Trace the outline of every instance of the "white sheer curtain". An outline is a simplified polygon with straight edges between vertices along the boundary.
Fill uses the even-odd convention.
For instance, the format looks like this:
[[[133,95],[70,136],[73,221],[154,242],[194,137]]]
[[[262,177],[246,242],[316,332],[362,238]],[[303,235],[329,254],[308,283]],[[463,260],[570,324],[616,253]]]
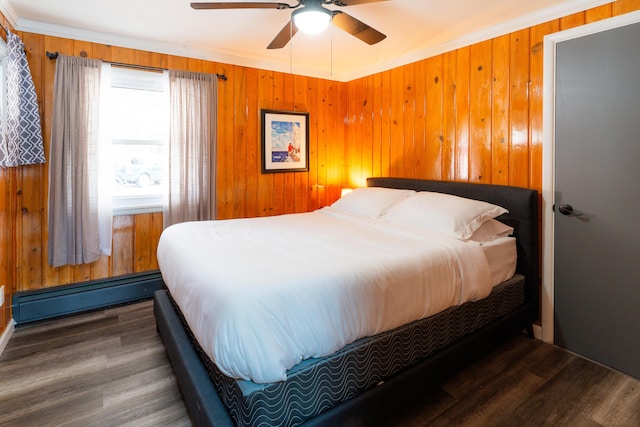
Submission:
[[[164,212],[164,227],[186,221],[215,219],[216,131],[217,101],[217,75],[171,70],[169,74],[170,96],[170,110],[169,169],[168,192]]]
[[[100,196],[100,175],[110,166],[100,158],[100,136],[99,132],[101,79],[102,61],[61,55],[57,58],[54,85],[54,99],[50,153],[49,186],[49,217],[48,256],[49,264],[56,267],[68,264],[72,265],[95,262],[102,253],[109,255],[111,250],[112,211],[110,207],[111,194]]]

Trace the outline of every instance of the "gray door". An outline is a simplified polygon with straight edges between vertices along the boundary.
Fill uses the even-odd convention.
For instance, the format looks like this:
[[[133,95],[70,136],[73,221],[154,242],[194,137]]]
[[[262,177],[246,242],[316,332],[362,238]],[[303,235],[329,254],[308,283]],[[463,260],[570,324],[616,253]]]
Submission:
[[[556,76],[555,230],[554,275],[554,334],[556,344],[580,355],[640,378],[640,23],[638,23],[563,42],[557,43]]]

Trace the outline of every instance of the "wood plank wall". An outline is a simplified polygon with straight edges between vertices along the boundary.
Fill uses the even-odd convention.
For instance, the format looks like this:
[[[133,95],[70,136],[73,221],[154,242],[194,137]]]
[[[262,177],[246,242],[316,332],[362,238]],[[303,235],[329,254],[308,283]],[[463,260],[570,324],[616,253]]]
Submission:
[[[39,98],[47,153],[51,124],[54,63],[45,56],[46,51],[140,65],[226,74],[229,80],[219,82],[217,206],[218,219],[259,216],[309,211],[335,201],[342,187],[363,185],[367,176],[382,175],[517,185],[541,189],[542,129],[542,40],[547,34],[640,9],[640,0],[620,0],[609,4],[346,83],[339,82],[28,33],[18,33],[24,42]],[[47,164],[0,170],[0,285],[5,284],[5,301],[15,292],[36,289],[156,269],[155,249],[162,227],[161,213],[114,217],[114,253],[90,265],[52,269],[47,263]],[[263,108],[310,112],[310,169],[309,173],[260,174],[259,110]],[[0,332],[11,316],[8,303],[0,311]]]
[[[640,1],[634,0],[616,2],[508,34],[407,65],[349,82],[347,147],[348,181],[353,186],[363,185],[367,176],[382,175],[514,185],[542,190],[542,119],[543,37],[549,34],[638,9]]]

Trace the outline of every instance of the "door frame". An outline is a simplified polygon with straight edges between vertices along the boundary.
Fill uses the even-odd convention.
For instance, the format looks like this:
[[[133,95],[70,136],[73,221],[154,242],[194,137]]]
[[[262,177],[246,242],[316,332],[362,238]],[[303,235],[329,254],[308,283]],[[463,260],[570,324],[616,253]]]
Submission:
[[[554,344],[554,214],[552,208],[555,202],[555,119],[556,45],[561,42],[640,22],[640,10],[545,36],[544,41],[543,99],[542,188],[542,256],[541,335],[542,341]]]

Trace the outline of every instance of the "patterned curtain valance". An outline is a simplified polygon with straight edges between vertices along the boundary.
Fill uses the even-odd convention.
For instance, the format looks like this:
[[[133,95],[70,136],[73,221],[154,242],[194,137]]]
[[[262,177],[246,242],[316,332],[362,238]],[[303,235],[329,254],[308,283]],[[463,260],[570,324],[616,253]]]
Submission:
[[[6,90],[5,94],[7,110],[5,117],[6,122],[2,123],[3,133],[0,139],[0,167],[10,167],[22,165],[44,163],[45,159],[37,97],[22,40],[16,35],[7,30],[7,54],[5,66]]]

